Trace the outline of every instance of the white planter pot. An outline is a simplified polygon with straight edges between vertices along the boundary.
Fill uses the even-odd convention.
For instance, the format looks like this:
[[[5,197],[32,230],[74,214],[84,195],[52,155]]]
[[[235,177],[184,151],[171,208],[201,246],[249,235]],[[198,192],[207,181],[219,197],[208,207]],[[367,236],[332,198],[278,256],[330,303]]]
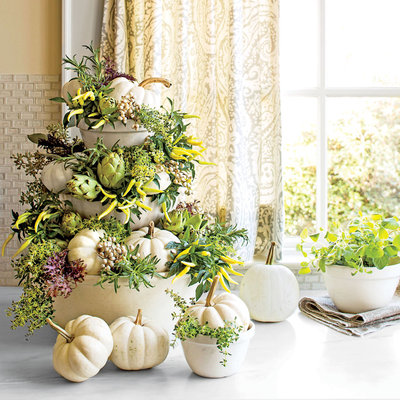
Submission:
[[[353,276],[351,275],[354,269],[344,266],[335,265],[327,266],[326,271],[323,275],[329,295],[336,306],[341,312],[356,313],[363,312],[383,307],[390,302],[394,294],[399,281],[400,273],[400,264],[388,266],[380,270],[376,268],[371,268],[372,273],[358,273]]]
[[[82,217],[87,218],[100,214],[108,208],[108,204],[104,205],[99,201],[95,201],[93,202],[81,199],[78,199],[68,194],[61,194],[59,198],[63,201],[70,201],[75,211],[79,213]],[[136,230],[146,226],[152,221],[156,223],[162,218],[163,214],[161,208],[156,201],[151,201],[151,197],[146,197],[143,203],[152,208],[152,211],[143,210],[140,216],[140,220],[136,215],[132,215],[132,226],[134,230]],[[125,213],[114,211],[104,218],[112,216],[121,222],[125,221]]]
[[[98,138],[102,136],[104,145],[108,148],[110,148],[118,141],[119,146],[127,146],[142,145],[147,136],[151,136],[155,133],[150,132],[143,128],[136,130],[132,130],[133,121],[128,121],[126,126],[120,121],[115,122],[115,129],[109,124],[105,124],[102,131],[92,129],[88,130],[88,125],[83,121],[81,121],[78,126],[80,130],[82,138],[87,148],[94,148]]]
[[[69,321],[83,314],[100,317],[110,324],[118,317],[125,316],[136,315],[139,308],[143,310],[143,315],[148,318],[153,320],[165,329],[171,334],[174,324],[171,314],[174,310],[174,303],[170,296],[164,292],[168,288],[176,292],[187,300],[195,295],[195,286],[187,287],[191,279],[186,275],[172,284],[172,277],[167,279],[163,279],[156,277],[150,280],[154,287],[150,288],[140,287],[140,292],[129,288],[127,280],[120,280],[120,287],[116,294],[112,284],[104,284],[103,288],[99,286],[93,286],[98,282],[99,276],[95,275],[86,275],[84,282],[80,283],[72,291],[69,297],[56,297],[54,303],[55,315],[54,319],[59,325],[64,326]]]
[[[254,322],[250,322],[249,328],[246,332],[242,332],[237,342],[233,343],[229,346],[228,350],[231,355],[227,357],[227,363],[225,368],[220,362],[223,358],[216,345],[216,339],[201,335],[193,339],[188,339],[181,342],[186,360],[193,372],[201,376],[209,378],[220,378],[232,375],[239,371],[243,363],[246,356],[250,340],[254,336],[255,330]]]

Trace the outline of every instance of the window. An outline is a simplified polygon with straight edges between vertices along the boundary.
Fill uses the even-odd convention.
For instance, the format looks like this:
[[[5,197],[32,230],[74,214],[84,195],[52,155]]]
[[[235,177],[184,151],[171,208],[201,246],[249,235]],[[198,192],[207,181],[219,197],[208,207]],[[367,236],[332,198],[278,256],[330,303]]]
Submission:
[[[389,215],[400,214],[400,53],[397,48],[400,29],[397,19],[400,12],[400,0],[281,0],[281,70],[284,189],[286,237],[298,236],[305,226],[311,231],[345,222],[360,210],[366,212],[377,211]]]

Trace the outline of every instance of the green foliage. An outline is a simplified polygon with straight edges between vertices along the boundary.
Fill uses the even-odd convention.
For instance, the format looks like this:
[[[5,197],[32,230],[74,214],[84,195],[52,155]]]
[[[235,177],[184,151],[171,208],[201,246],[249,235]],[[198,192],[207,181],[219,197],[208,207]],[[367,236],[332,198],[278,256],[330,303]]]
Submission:
[[[232,269],[232,265],[237,264],[243,264],[242,262],[231,258],[235,253],[233,245],[237,242],[247,243],[248,238],[246,229],[239,229],[235,226],[228,226],[217,221],[217,222],[207,225],[202,230],[195,230],[188,226],[179,243],[173,242],[168,243],[167,248],[172,250],[171,255],[173,261],[168,262],[169,272],[169,276],[176,276],[177,279],[187,273],[191,278],[190,285],[197,284],[196,293],[196,299],[200,298],[202,294],[210,290],[212,280],[217,274],[220,278],[220,282],[226,291],[230,289],[230,282],[235,282],[229,277],[229,273],[235,273],[241,275]]]
[[[397,218],[393,217],[385,218],[378,214],[372,214],[364,216],[360,213],[359,217],[352,220],[348,225],[347,230],[341,229],[337,233],[327,232],[324,237],[326,245],[312,245],[310,252],[313,257],[306,261],[302,262],[300,273],[309,273],[309,264],[325,273],[326,266],[335,264],[347,266],[354,269],[354,273],[359,272],[369,272],[365,268],[374,267],[381,269],[388,265],[398,262],[397,256],[400,250],[400,224]],[[304,244],[309,232],[305,230],[301,235],[301,242],[298,246],[298,250],[306,257],[308,257]],[[313,242],[317,242],[320,238],[320,234],[309,235]]]
[[[149,279],[153,278],[154,276],[163,277],[156,272],[156,264],[158,263],[159,259],[155,256],[148,255],[143,258],[137,257],[139,246],[136,246],[136,248],[132,250],[128,249],[127,254],[121,261],[115,263],[114,267],[107,269],[103,268],[100,274],[100,278],[97,284],[101,286],[105,283],[113,283],[116,294],[119,287],[119,279],[128,279],[128,284],[130,289],[140,290],[141,284],[145,287],[153,287]]]
[[[397,99],[380,100],[360,111],[353,109],[334,124],[328,141],[329,162],[328,167],[328,222],[331,230],[335,223],[341,225],[357,215],[358,209],[365,213],[379,213],[386,217],[400,214],[400,164],[394,161],[400,159],[400,127],[399,120],[400,104]],[[316,174],[315,161],[310,155],[316,152],[316,136],[314,128],[302,132],[300,136],[288,145],[284,150],[292,156],[287,158],[284,173],[285,230],[288,235],[298,236],[306,226],[311,232],[316,226]]]
[[[178,321],[175,326],[173,331],[174,339],[170,346],[175,346],[177,338],[182,341],[195,338],[200,335],[207,336],[216,339],[216,345],[223,358],[220,362],[225,367],[231,354],[229,352],[229,346],[239,339],[240,333],[243,329],[243,326],[239,326],[236,322],[225,322],[224,327],[214,328],[209,327],[208,324],[201,325],[199,321],[188,313],[188,308],[189,306],[183,298],[171,290],[166,289],[166,293],[169,294],[174,301],[176,307],[180,310],[179,313],[173,313],[173,318],[178,318]]]
[[[49,257],[62,249],[57,243],[50,241],[43,241],[38,243],[32,243],[29,248],[26,255],[22,255],[16,260],[12,260],[12,266],[15,272],[15,277],[19,280],[19,284],[23,286],[23,292],[19,301],[13,301],[11,306],[7,312],[8,317],[13,317],[12,322],[12,329],[28,324],[28,333],[31,334],[37,329],[44,325],[47,317],[51,317],[53,313],[52,305],[53,301],[47,292],[47,287],[46,274],[43,268]]]
[[[118,243],[123,243],[128,236],[130,235],[131,231],[129,224],[123,224],[118,221],[115,217],[111,217],[107,219],[103,219],[99,220],[97,216],[94,216],[87,219],[84,219],[82,223],[82,229],[87,228],[95,231],[98,230],[104,230],[107,237],[114,237]]]

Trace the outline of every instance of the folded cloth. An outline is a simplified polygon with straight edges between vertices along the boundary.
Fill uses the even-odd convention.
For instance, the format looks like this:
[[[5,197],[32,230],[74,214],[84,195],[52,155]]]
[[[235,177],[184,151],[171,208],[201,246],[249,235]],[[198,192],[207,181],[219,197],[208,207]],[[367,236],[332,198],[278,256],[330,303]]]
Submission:
[[[385,307],[357,314],[345,313],[338,310],[328,295],[323,297],[303,297],[299,302],[299,308],[302,313],[318,322],[327,326],[337,331],[348,335],[361,336],[374,332],[383,328],[394,324],[400,321],[400,297],[395,296],[390,304]]]

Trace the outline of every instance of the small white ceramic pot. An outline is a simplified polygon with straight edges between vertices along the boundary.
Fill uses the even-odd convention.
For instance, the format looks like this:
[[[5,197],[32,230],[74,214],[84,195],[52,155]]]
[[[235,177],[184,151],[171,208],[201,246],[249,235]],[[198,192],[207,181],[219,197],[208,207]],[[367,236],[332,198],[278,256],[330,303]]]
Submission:
[[[115,294],[113,284],[104,284],[103,288],[95,285],[99,281],[99,276],[95,275],[86,275],[84,281],[76,286],[67,298],[61,297],[56,297],[54,304],[55,314],[54,319],[59,325],[64,326],[69,321],[76,318],[81,315],[86,314],[99,317],[110,324],[118,317],[125,316],[136,315],[139,308],[143,310],[143,315],[157,323],[171,334],[174,326],[171,314],[175,310],[173,301],[169,295],[165,293],[165,289],[171,289],[187,300],[195,295],[195,286],[188,286],[190,280],[189,276],[185,276],[178,280],[172,285],[172,278],[162,279],[154,276],[150,281],[155,287],[147,288],[142,285],[139,291],[129,288],[127,279],[120,279],[120,287]]]
[[[327,266],[326,271],[323,275],[329,295],[336,306],[340,311],[350,313],[358,313],[368,311],[386,306],[392,299],[399,281],[400,275],[400,264],[385,267],[381,270],[374,268],[370,268],[371,273],[359,272],[352,276],[353,269],[349,267],[336,265]]]
[[[115,122],[115,128],[109,124],[105,124],[102,131],[92,129],[88,130],[88,125],[82,120],[78,126],[80,130],[83,142],[87,148],[94,148],[98,138],[102,136],[104,145],[108,148],[111,148],[117,141],[120,146],[128,146],[141,145],[148,136],[152,136],[154,133],[150,132],[143,128],[136,130],[132,129],[133,121],[128,121],[126,126],[120,121]]]
[[[220,378],[232,375],[239,371],[245,359],[247,352],[250,340],[254,336],[255,330],[254,322],[250,322],[248,330],[241,333],[238,341],[233,343],[229,346],[228,350],[231,355],[227,357],[227,362],[225,367],[219,362],[224,358],[216,346],[216,339],[206,336],[200,335],[193,339],[188,339],[181,342],[186,360],[193,372],[200,376],[210,378]]]

